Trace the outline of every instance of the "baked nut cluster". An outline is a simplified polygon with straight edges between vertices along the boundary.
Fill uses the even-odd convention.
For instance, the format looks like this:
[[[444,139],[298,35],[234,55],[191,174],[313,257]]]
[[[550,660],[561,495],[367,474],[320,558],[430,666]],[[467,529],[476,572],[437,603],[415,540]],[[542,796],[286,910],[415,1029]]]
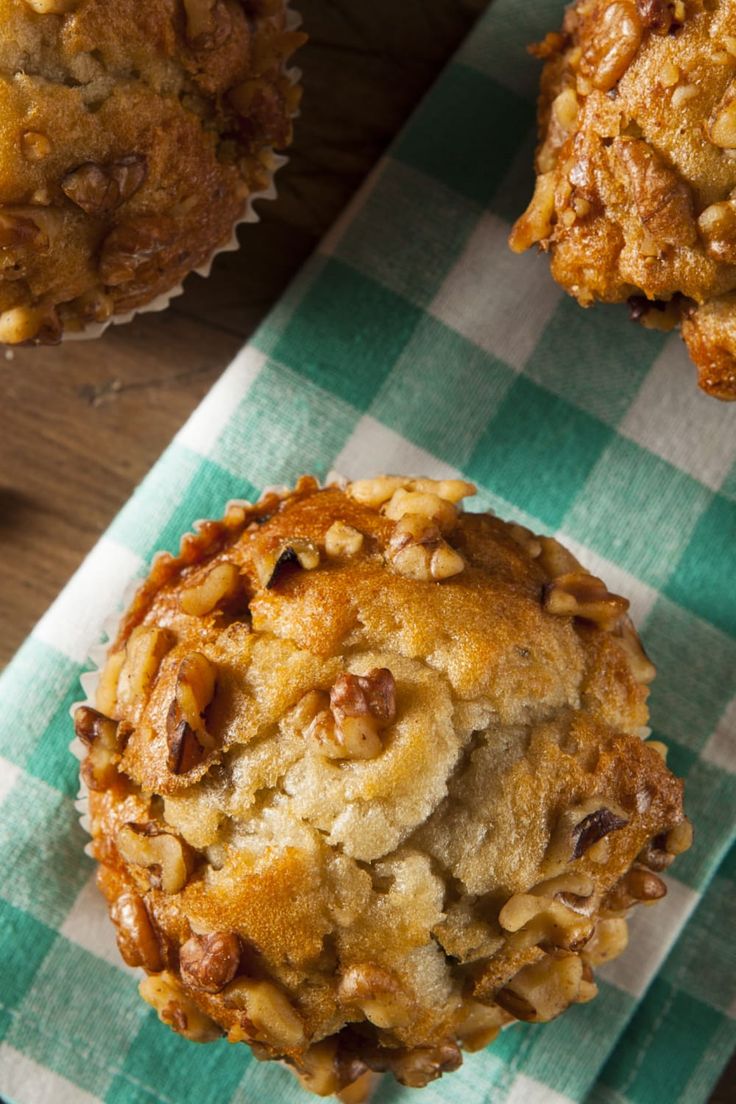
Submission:
[[[0,343],[54,343],[64,334],[135,310],[168,293],[228,241],[249,197],[268,186],[274,165],[273,148],[287,146],[300,93],[285,70],[285,62],[305,37],[289,28],[282,0],[81,0],[0,0],[0,109],[4,123],[0,143]]]
[[[655,674],[627,614],[628,603],[591,575],[558,542],[485,513],[463,513],[460,503],[476,489],[465,481],[383,477],[325,487],[304,476],[291,492],[267,494],[257,505],[231,504],[222,522],[207,522],[183,539],[179,556],[160,555],[123,620],[99,680],[95,703],[76,709],[95,858],[124,960],[147,971],[139,991],[171,1028],[196,1042],[226,1036],[249,1044],[259,1059],[284,1059],[307,1087],[321,1096],[363,1086],[375,1071],[390,1071],[404,1085],[420,1086],[461,1064],[462,1052],[482,1048],[513,1020],[543,1022],[596,995],[594,969],[627,946],[627,910],[665,895],[661,873],[692,839],[679,781],[666,768],[664,745],[646,739],[648,684]]]
[[[576,0],[567,10],[561,31],[550,33],[533,51],[545,61],[539,106],[540,144],[536,159],[537,179],[533,200],[512,231],[511,248],[520,252],[535,243],[550,254],[553,277],[581,303],[629,301],[632,317],[655,329],[680,327],[704,390],[721,399],[736,399],[736,8],[730,0]]]

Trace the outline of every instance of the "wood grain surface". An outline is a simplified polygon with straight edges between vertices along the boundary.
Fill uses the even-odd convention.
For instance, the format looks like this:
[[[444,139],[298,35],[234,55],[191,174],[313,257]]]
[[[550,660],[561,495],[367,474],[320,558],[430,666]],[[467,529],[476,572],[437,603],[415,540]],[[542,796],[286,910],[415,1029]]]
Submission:
[[[193,409],[274,302],[354,192],[486,4],[483,0],[295,0],[312,40],[295,59],[303,71],[304,101],[289,164],[278,176],[279,200],[260,204],[261,223],[241,229],[241,251],[218,258],[210,279],[190,278],[184,294],[163,314],[141,316],[129,325],[112,328],[98,341],[66,343],[56,348],[15,350],[0,356],[0,539],[4,564],[0,577],[0,665],[6,662]]]
[[[101,339],[46,349],[22,349],[0,356],[0,545],[3,561],[0,583],[0,668],[10,657],[139,482],[317,244],[474,22],[488,0],[297,0],[311,39],[296,60],[303,71],[304,103],[288,165],[278,176],[278,201],[260,205],[261,223],[241,229],[241,251],[219,257],[208,280],[191,277],[184,292],[165,313],[140,317],[128,325],[110,329]],[[711,1097],[711,1104],[732,1104],[736,1098],[736,1064],[731,1064]]]

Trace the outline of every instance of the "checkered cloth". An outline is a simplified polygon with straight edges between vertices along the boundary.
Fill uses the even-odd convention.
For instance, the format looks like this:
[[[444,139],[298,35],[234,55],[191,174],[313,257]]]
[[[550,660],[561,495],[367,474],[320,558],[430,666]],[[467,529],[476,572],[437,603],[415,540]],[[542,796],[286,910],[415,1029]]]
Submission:
[[[422,1091],[421,1104],[627,1104],[704,1102],[734,1043],[736,851],[730,849],[734,819],[736,623],[736,410],[701,396],[680,341],[630,325],[622,307],[583,311],[552,284],[544,258],[511,256],[505,244],[509,226],[529,194],[537,69],[522,47],[561,19],[561,0],[497,0],[312,261],[200,406],[12,662],[0,683],[0,1092],[15,1104],[284,1104],[308,1099],[285,1070],[253,1061],[247,1048],[221,1042],[198,1048],[168,1031],[138,997],[133,976],[119,961],[74,810],[78,766],[69,754],[69,709],[101,625],[158,548],[174,549],[195,518],[217,516],[231,497],[256,497],[264,485],[334,468],[349,476],[387,471],[467,476],[480,486],[480,505],[562,538],[590,568],[627,596],[660,672],[651,697],[654,735],[668,743],[672,768],[686,779],[687,807],[696,827],[695,847],[675,864],[666,900],[632,918],[632,946],[621,959],[601,971],[601,996],[546,1026],[514,1025],[488,1050],[467,1058],[461,1070]],[[378,1104],[414,1100],[412,1092],[386,1080],[377,1093]]]

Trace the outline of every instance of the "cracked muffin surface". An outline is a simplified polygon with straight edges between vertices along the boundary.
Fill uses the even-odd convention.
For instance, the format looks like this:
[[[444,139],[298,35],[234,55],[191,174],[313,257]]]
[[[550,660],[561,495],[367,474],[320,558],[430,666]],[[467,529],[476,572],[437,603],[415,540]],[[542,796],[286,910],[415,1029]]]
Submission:
[[[230,239],[235,222],[245,214],[248,197],[268,187],[275,163],[273,149],[288,145],[300,91],[285,70],[285,62],[305,37],[289,27],[282,0],[120,0],[0,0],[0,343],[53,343],[64,334],[132,312],[175,290],[186,274],[201,266]]]
[[[384,477],[325,487],[304,476],[292,491],[267,494],[257,505],[232,504],[221,522],[207,522],[183,539],[179,556],[159,556],[125,616],[102,671],[94,702],[75,711],[98,875],[126,962],[146,969],[140,991],[170,1027],[196,1042],[226,1036],[250,1044],[258,1058],[284,1058],[310,1090],[326,1096],[385,1069],[409,1086],[420,1086],[461,1064],[461,1051],[482,1048],[511,1020],[546,1021],[596,994],[593,969],[625,948],[627,910],[667,892],[659,874],[691,841],[679,783],[665,766],[663,745],[646,739],[647,693],[654,672],[627,614],[628,602],[591,575],[558,542],[485,513],[462,513],[461,500],[476,489],[463,481]]]
[[[653,328],[670,329],[679,324],[704,390],[721,399],[736,399],[736,9],[730,0],[579,0],[568,7],[561,32],[551,32],[533,51],[545,61],[539,105],[540,143],[536,158],[537,179],[533,200],[512,231],[511,247],[519,252],[536,243],[550,254],[553,277],[581,303],[629,301],[632,317]]]

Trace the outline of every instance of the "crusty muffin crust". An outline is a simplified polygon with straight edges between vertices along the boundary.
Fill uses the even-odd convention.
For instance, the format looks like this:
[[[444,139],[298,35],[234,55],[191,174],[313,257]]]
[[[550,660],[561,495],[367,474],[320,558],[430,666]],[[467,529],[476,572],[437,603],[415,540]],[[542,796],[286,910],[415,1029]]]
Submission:
[[[0,343],[55,343],[64,333],[131,312],[174,290],[181,280],[227,242],[249,196],[267,187],[274,164],[272,148],[287,146],[300,92],[283,67],[304,36],[288,28],[282,0],[81,0],[0,0]]]
[[[221,1034],[250,1044],[259,1058],[284,1057],[312,1090],[324,1095],[343,1089],[369,1070],[390,1070],[405,1084],[419,1086],[460,1064],[462,1049],[477,1050],[513,1019],[544,1021],[597,993],[591,968],[624,949],[628,907],[667,892],[658,874],[691,839],[679,783],[665,767],[663,746],[645,739],[647,685],[655,673],[626,614],[628,603],[590,575],[557,542],[486,514],[460,512],[460,499],[475,489],[463,482],[384,477],[323,489],[305,476],[291,493],[266,495],[256,506],[232,504],[224,518],[184,538],[179,557],[159,556],[121,624],[101,676],[95,706],[76,710],[76,731],[88,750],[81,772],[89,788],[93,851],[124,959],[148,972],[140,992],[176,1031],[201,1042]]]
[[[537,155],[537,180],[534,198],[512,231],[511,247],[520,252],[535,243],[550,253],[553,277],[585,307],[596,301],[630,301],[632,316],[653,328],[670,329],[680,323],[703,390],[721,399],[736,399],[736,8],[730,0],[578,0],[568,8],[561,33],[551,33],[534,51],[545,60],[539,105],[540,144]]]

